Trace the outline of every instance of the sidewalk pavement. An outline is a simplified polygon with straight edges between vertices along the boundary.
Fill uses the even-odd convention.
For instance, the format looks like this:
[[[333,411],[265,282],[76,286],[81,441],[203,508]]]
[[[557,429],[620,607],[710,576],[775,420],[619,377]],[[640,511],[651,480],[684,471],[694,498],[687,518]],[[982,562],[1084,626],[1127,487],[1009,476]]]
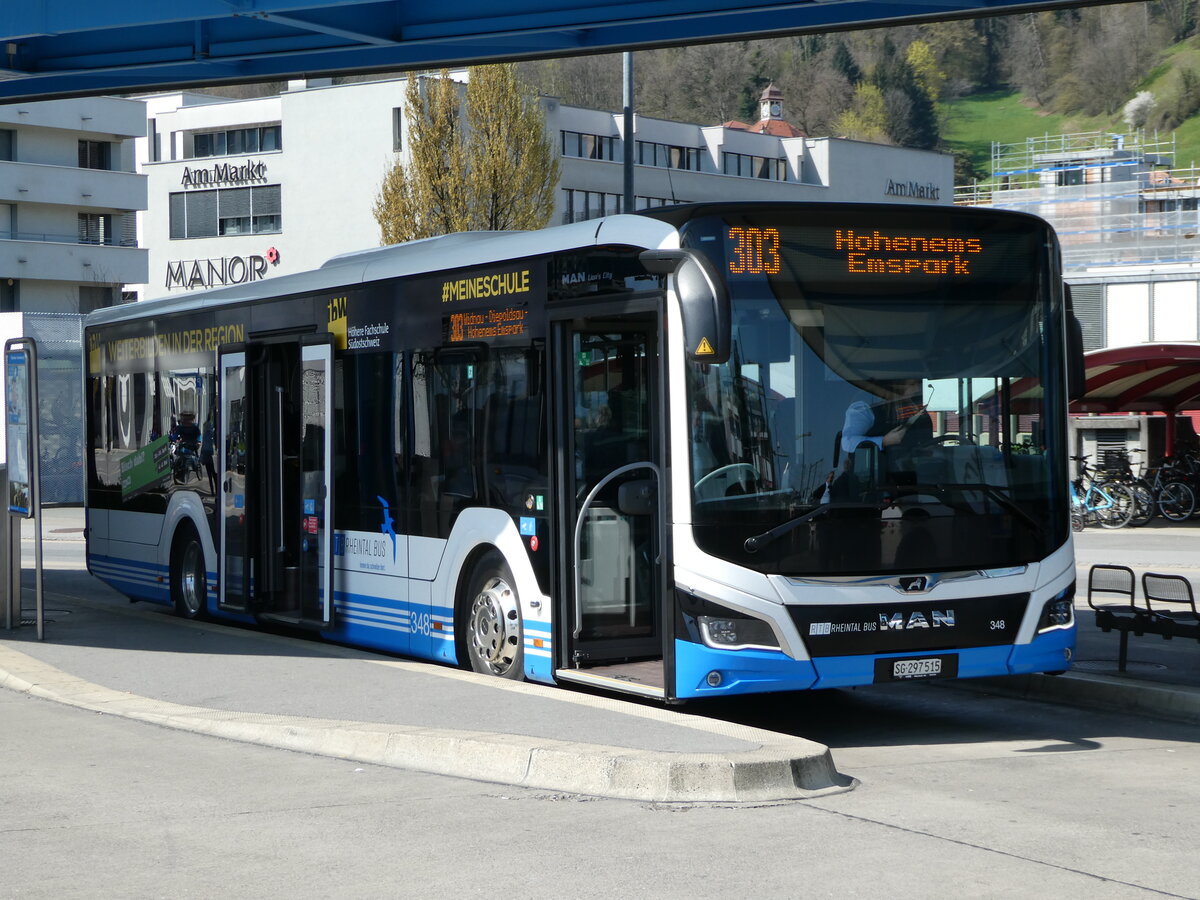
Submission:
[[[45,571],[46,641],[38,642],[33,627],[0,632],[0,686],[83,708],[175,728],[288,749],[491,782],[643,801],[739,802],[802,798],[851,789],[855,782],[838,773],[827,747],[800,738],[731,724],[673,709],[539,685],[511,683],[435,664],[411,662],[336,645],[226,625],[181,621],[161,607],[131,603],[83,571],[83,512],[76,508],[43,509],[42,538],[62,561]],[[1032,676],[939,683],[947,687],[1000,692],[1031,698],[1200,722],[1200,643],[1149,636],[1130,638],[1128,671],[1117,673],[1117,634],[1099,632],[1085,603],[1089,553],[1113,557],[1113,547],[1090,548],[1085,534],[1080,546],[1079,637],[1075,668],[1063,676]],[[1200,553],[1179,542],[1175,562],[1194,562],[1200,579]],[[1130,542],[1165,540],[1122,531]],[[31,581],[32,552],[24,556],[26,584]],[[34,543],[27,523],[22,543]],[[33,605],[29,587],[24,606]]]

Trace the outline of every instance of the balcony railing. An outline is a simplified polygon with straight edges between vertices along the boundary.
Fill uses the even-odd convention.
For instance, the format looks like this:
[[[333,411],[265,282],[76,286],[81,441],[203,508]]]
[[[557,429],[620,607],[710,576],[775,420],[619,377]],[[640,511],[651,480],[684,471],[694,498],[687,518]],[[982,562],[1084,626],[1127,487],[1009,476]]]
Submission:
[[[104,240],[83,238],[76,234],[58,234],[19,232],[8,232],[0,231],[0,240],[81,244],[127,247],[138,247],[137,239],[120,239]]]

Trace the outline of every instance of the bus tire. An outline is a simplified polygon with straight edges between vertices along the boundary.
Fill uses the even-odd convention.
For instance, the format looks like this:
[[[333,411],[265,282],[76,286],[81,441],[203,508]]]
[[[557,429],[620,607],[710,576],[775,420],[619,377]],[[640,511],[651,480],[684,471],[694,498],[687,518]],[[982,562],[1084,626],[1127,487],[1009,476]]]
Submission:
[[[467,588],[460,604],[460,616],[466,656],[474,672],[512,680],[523,680],[523,631],[518,597],[511,572],[501,557],[495,553],[488,553],[477,561],[466,584]]]
[[[197,619],[205,616],[207,599],[207,577],[203,547],[195,528],[186,523],[180,530],[174,543],[171,559],[170,574],[171,597],[176,614],[182,618]]]

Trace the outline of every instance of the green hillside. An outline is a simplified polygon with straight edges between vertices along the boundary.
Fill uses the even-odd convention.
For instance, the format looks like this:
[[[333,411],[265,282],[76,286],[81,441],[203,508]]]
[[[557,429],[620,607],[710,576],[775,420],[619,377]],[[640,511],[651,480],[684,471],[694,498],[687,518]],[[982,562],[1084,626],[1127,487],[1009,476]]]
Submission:
[[[990,171],[992,142],[1011,143],[1037,136],[1099,131],[1124,133],[1130,130],[1120,113],[1111,117],[1048,113],[1018,91],[1010,90],[971,95],[942,105],[944,120],[942,135],[947,149],[966,154],[981,175]],[[1157,131],[1160,139],[1169,140],[1173,130],[1176,142],[1175,165],[1178,169],[1200,165],[1200,114],[1190,108],[1200,105],[1200,43],[1195,37],[1170,47],[1163,55],[1163,59],[1136,88],[1140,91],[1150,91],[1157,102],[1146,129],[1151,135],[1160,121],[1182,120],[1177,128]]]

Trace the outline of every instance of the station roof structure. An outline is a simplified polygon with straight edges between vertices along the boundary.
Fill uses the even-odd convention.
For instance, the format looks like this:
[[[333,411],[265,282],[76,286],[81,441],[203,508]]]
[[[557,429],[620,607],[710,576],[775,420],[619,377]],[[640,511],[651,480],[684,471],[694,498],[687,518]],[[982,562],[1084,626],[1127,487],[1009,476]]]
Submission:
[[[463,0],[442,4],[405,0],[124,0],[6,0],[0,4],[0,102],[353,73],[424,69],[488,62],[573,55],[976,16],[1089,4],[1064,0],[639,0]]]
[[[1071,411],[1077,413],[1170,412],[1200,408],[1200,343],[1165,344],[1161,343],[1102,349],[1085,354],[1087,394],[1071,404]]]

